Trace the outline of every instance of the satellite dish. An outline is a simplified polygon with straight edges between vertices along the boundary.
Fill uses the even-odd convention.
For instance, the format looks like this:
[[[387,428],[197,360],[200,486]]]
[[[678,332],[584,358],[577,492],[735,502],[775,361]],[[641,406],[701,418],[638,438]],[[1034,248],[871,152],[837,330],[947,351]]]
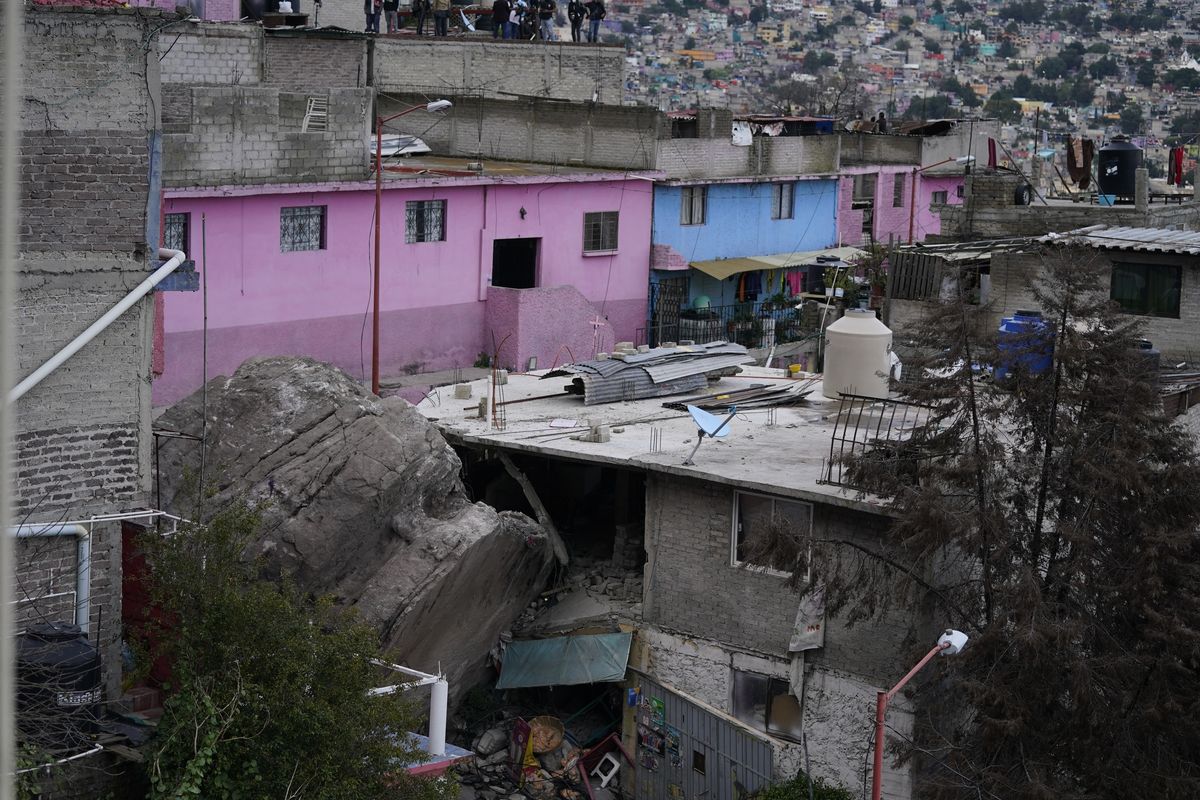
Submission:
[[[736,413],[736,406],[730,406],[728,416],[722,418],[694,406],[685,406],[698,428],[698,438],[695,446],[682,465],[687,466],[694,465],[693,459],[706,435],[710,438],[720,438],[729,435],[728,425]]]

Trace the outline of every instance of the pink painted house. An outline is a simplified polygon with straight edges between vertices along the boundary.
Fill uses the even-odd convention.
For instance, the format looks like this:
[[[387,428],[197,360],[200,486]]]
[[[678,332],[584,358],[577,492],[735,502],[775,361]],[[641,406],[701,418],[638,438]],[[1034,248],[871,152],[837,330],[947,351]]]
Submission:
[[[612,347],[614,340],[633,340],[646,317],[653,173],[645,175],[486,161],[480,174],[469,172],[465,161],[443,158],[408,159],[402,172],[388,172],[382,198],[381,327],[381,373],[385,377],[468,366],[499,348],[500,365],[525,369],[534,358],[540,368],[585,359]],[[357,378],[370,379],[374,212],[374,181],[167,189],[164,202],[166,242],[184,246],[201,276],[202,292],[169,294],[164,301],[163,371],[152,388],[155,405],[170,404],[201,386],[207,327],[207,375],[228,374],[248,357],[287,354],[306,355],[335,364]]]
[[[839,177],[837,214],[838,244],[863,245],[873,240],[885,244],[891,239],[901,243],[923,241],[927,236],[940,234],[940,217],[935,208],[940,205],[962,203],[962,189],[965,180],[961,170],[956,174],[933,174],[923,173],[911,165],[842,166]],[[913,189],[914,180],[916,184],[915,196]]]

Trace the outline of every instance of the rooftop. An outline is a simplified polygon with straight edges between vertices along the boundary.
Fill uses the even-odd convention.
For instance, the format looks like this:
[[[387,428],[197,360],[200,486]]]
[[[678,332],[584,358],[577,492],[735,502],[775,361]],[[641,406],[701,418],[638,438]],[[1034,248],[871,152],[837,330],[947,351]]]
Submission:
[[[557,177],[567,180],[581,176],[588,176],[614,180],[629,178],[630,172],[599,168],[528,162],[503,161],[434,155],[384,158],[384,175],[387,180],[413,180],[448,177],[463,178],[477,178],[489,182],[502,181],[506,179]],[[646,173],[647,178],[656,173]]]
[[[691,467],[682,465],[696,443],[697,429],[687,413],[664,408],[664,402],[677,403],[691,394],[586,406],[579,395],[560,394],[570,378],[542,378],[546,371],[510,375],[503,391],[504,430],[493,428],[489,419],[479,419],[475,409],[481,397],[490,397],[490,381],[486,378],[470,382],[471,400],[455,399],[452,386],[435,389],[417,405],[418,411],[437,424],[450,441],[617,467],[637,469],[716,482],[746,489],[883,514],[880,502],[835,485],[821,483],[840,402],[822,397],[819,377],[806,401],[798,405],[740,411],[731,423],[728,437],[703,441]],[[783,370],[747,366],[736,376],[724,377],[693,394],[743,390],[751,386],[790,381]],[[590,425],[611,425],[612,434],[609,442],[580,441],[571,437],[587,433]]]
[[[1193,255],[1200,255],[1200,232],[1153,228],[1094,225],[1058,234],[1052,233],[1040,238],[1039,242],[1063,245],[1075,245],[1082,244],[1097,249],[1171,253]]]

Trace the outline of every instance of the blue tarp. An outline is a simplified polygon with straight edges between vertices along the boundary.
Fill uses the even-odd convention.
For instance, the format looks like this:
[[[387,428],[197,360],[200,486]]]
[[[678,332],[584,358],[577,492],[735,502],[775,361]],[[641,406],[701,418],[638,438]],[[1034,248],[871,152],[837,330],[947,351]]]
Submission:
[[[507,646],[497,689],[611,682],[624,679],[632,637],[631,632],[610,634],[569,636],[535,640],[513,641]]]

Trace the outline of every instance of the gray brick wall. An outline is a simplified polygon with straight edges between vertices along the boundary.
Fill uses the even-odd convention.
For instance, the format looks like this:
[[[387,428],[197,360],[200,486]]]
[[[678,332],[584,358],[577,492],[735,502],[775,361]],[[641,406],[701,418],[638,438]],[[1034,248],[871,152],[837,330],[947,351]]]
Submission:
[[[645,622],[784,658],[800,600],[785,584],[784,578],[731,566],[734,490],[724,485],[653,474],[647,477],[646,534],[650,560],[644,611]],[[883,623],[861,623],[850,628],[837,616],[826,620],[826,647],[805,656],[813,663],[863,676],[891,677],[913,615],[890,608]],[[813,505],[813,536],[823,539],[845,539],[877,546],[886,529],[886,518],[826,505]]]
[[[160,73],[153,31],[173,18],[154,10],[42,8],[27,8],[21,155],[22,208],[18,289],[13,308],[16,331],[17,379],[24,378],[121,299],[149,273],[152,249],[146,241],[147,209],[156,205],[150,195],[151,141],[158,127]],[[17,522],[46,523],[143,508],[149,503],[149,390],[153,304],[148,298],[131,309],[15,404],[13,503]],[[119,689],[120,589],[120,544],[118,526],[100,524],[92,534],[92,636],[99,636],[109,694]],[[72,539],[38,540],[18,543],[17,584],[32,598],[74,587],[75,544]],[[20,603],[19,618],[70,619],[70,598]]]
[[[374,40],[374,85],[384,91],[405,91],[416,85],[434,92],[439,88],[452,93],[477,92],[486,97],[513,99],[508,93],[619,105],[623,100],[624,48],[603,46],[584,47],[568,43],[506,42],[405,38]]]
[[[163,139],[164,186],[199,186],[280,182],[363,179],[367,177],[370,91],[355,89],[328,90],[306,94],[284,92],[270,87],[214,87],[194,86],[181,93],[173,90],[164,102],[164,116],[173,122]],[[309,96],[324,96],[328,101],[328,130],[300,132]]]
[[[262,84],[263,66],[263,29],[257,24],[235,25],[220,23],[188,23],[181,28],[169,29],[157,38],[163,83],[252,86]]]
[[[368,85],[368,55],[369,41],[364,38],[341,36],[322,36],[315,34],[268,33],[263,42],[264,61],[263,84],[291,91],[309,91],[322,88],[364,87]]]
[[[1134,263],[1177,264],[1182,265],[1181,278],[1180,317],[1176,319],[1145,317],[1144,333],[1168,360],[1192,360],[1200,357],[1200,257],[1182,255],[1127,252],[1088,251],[1109,265],[1113,260]],[[1039,309],[1028,284],[1040,269],[1042,257],[1038,252],[995,254],[991,268],[991,285],[992,315],[997,325],[1000,318],[1021,309]]]

